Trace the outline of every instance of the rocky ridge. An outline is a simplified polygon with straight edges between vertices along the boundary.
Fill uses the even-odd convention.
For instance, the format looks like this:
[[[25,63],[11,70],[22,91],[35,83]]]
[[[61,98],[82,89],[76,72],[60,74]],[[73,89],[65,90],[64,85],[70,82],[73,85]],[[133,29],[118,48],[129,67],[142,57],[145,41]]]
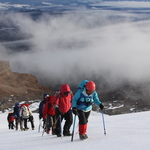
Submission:
[[[37,79],[34,75],[14,72],[11,71],[10,65],[8,61],[1,61],[0,59],[0,111],[5,111],[3,110],[13,106],[15,104],[13,103],[24,101],[39,100],[43,99],[43,94],[46,93],[50,94],[54,94],[54,91],[49,87],[45,87],[39,84],[38,80]]]

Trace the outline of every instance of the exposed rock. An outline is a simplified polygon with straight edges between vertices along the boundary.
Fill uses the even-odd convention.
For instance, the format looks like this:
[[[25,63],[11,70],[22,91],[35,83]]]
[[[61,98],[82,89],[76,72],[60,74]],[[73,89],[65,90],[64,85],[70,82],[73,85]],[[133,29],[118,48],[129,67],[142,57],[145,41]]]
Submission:
[[[24,101],[41,99],[43,98],[43,94],[45,93],[52,94],[53,96],[54,92],[50,87],[45,87],[39,84],[37,78],[31,74],[27,74],[12,72],[8,61],[0,61],[0,111],[2,111],[5,109],[14,105],[14,103]]]

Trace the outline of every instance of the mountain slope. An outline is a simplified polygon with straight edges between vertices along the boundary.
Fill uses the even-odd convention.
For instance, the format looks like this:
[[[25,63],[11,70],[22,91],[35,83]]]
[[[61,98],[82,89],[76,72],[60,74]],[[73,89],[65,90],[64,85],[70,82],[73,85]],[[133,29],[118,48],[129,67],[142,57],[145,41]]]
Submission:
[[[27,74],[12,72],[9,65],[9,62],[5,61],[0,61],[0,103],[1,101],[0,107],[0,111],[1,111],[10,107],[16,102],[31,100],[43,99],[43,93],[54,94],[54,91],[49,87],[45,87],[39,84],[39,83],[36,77],[31,74]]]

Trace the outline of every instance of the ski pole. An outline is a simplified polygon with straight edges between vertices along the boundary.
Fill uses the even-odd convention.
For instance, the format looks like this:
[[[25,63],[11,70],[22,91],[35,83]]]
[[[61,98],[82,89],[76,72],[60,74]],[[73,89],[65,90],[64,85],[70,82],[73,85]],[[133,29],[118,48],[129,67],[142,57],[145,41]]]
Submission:
[[[75,126],[76,118],[76,114],[74,117],[74,122],[73,126],[72,133],[71,141],[73,141],[74,133]]]
[[[104,112],[103,111],[101,112],[102,114],[103,125],[104,131],[105,136],[106,135],[106,131],[104,119]]]

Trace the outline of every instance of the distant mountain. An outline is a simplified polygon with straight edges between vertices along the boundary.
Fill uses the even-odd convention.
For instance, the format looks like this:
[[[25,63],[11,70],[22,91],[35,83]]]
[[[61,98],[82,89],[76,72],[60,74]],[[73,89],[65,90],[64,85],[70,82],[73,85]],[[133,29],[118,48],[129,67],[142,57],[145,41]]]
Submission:
[[[81,7],[81,11],[84,8],[94,10],[99,10],[103,9],[110,10],[131,10],[137,8],[135,9],[142,10],[149,9],[149,5],[148,2],[150,2],[150,0],[146,1],[137,0],[133,1],[119,0],[120,1],[114,0],[101,0],[103,1],[95,0],[63,0],[65,1],[59,0],[35,0],[37,1],[31,0],[24,0],[26,1],[20,0],[1,0],[0,5],[0,11],[19,11],[23,12],[30,11],[38,11],[56,13],[71,11],[78,11]],[[130,5],[128,4],[130,1]]]

